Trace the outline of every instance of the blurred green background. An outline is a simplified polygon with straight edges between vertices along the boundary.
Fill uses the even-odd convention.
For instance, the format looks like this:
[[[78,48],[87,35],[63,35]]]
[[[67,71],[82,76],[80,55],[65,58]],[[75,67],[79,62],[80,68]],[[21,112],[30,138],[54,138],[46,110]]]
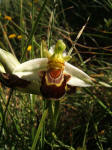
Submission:
[[[67,46],[66,52],[73,48],[71,63],[80,68],[94,78],[97,82],[102,81],[112,86],[112,0],[48,0],[44,1],[40,0],[0,0],[0,47],[16,55],[21,62],[34,58],[41,57],[40,47],[42,39],[46,40],[48,47],[55,44],[58,39],[63,39]],[[55,136],[51,137],[51,130],[49,124],[50,120],[48,117],[45,124],[45,131],[44,146],[42,147],[42,138],[40,137],[35,149],[39,150],[43,149],[48,150],[112,150],[112,92],[111,88],[96,85],[96,87],[86,88],[78,88],[67,94],[61,101],[60,111]],[[28,94],[23,94],[17,91],[14,91],[10,99],[10,89],[0,84],[0,132],[1,130],[0,139],[0,150],[30,150],[34,141],[35,134],[42,116],[43,106],[43,99],[41,96]],[[77,42],[76,37],[85,24],[85,28]],[[44,8],[43,6],[44,2],[46,2]]]

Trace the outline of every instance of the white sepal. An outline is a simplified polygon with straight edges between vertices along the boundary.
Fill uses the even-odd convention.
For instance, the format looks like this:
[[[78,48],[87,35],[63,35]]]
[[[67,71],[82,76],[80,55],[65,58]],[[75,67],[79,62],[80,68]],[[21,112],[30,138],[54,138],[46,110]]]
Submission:
[[[74,86],[79,86],[79,85],[83,87],[85,86],[89,86],[93,84],[92,83],[91,79],[86,73],[74,66],[66,62],[65,63],[65,70],[64,71],[72,76],[71,77],[71,78],[69,82],[68,83],[73,85],[74,83]],[[82,82],[82,86],[81,84]]]
[[[67,82],[67,85],[75,86],[80,87],[90,87],[91,85],[80,79],[76,77],[71,76],[70,80]]]
[[[15,67],[15,68],[13,72],[13,73],[22,72],[30,72],[43,70],[47,70],[48,63],[48,59],[46,58],[36,58],[38,59],[33,59],[25,62]]]
[[[28,81],[37,80],[36,82],[41,80],[40,77],[40,72],[38,71],[33,71],[31,72],[18,72],[12,73],[17,76],[18,76],[18,77]]]
[[[20,64],[18,60],[17,60],[15,56],[8,52],[0,48],[0,62],[4,67],[6,71],[6,72],[11,73],[12,73],[15,67]]]
[[[2,64],[0,62],[0,72],[5,73],[5,70]]]

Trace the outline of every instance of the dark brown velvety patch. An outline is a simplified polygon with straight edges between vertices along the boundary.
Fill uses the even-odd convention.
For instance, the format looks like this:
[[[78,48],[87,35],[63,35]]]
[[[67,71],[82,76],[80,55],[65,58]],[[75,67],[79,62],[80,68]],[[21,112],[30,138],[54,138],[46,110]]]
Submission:
[[[70,77],[70,75],[66,75],[68,74],[64,75],[64,79],[61,85],[60,86],[52,85],[47,85],[46,82],[45,78],[46,72],[43,72],[43,75],[42,82],[40,90],[42,94],[45,98],[56,98],[56,99],[60,98],[65,94],[66,90],[65,91],[66,84]]]
[[[68,94],[72,94],[76,93],[76,87],[74,86],[67,85],[67,90],[68,88],[67,93]]]
[[[30,82],[20,78],[15,75],[7,73],[0,73],[0,82],[6,86],[12,88],[17,88],[15,87],[21,88],[25,88],[27,85],[28,87],[28,85]]]

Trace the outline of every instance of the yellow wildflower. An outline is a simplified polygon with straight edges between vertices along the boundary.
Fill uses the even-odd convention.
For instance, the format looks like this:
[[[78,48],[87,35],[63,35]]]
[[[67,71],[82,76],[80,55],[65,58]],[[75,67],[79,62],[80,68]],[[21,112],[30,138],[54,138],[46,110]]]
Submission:
[[[30,44],[27,49],[27,51],[31,51],[32,47]]]
[[[28,2],[28,4],[31,8],[32,6],[32,2]],[[33,3],[38,3],[38,0],[32,0],[35,2]]]
[[[35,3],[39,2],[37,1],[39,0],[34,0]]]
[[[22,35],[18,35],[17,38],[17,39],[21,39],[22,37]]]
[[[101,135],[105,133],[104,129],[103,131],[102,129],[100,133]]]
[[[28,2],[28,4],[31,8],[32,7],[32,3],[30,2]]]
[[[7,20],[11,21],[13,19],[9,16],[5,16],[4,19]]]
[[[9,39],[15,38],[16,36],[16,34],[11,34],[7,37],[9,37]]]

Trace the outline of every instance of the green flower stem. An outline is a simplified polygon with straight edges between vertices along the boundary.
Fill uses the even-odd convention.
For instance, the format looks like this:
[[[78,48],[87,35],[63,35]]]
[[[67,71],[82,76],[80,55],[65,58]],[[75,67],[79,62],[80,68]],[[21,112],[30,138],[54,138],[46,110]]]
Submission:
[[[47,108],[48,106],[48,111],[50,120],[51,132],[55,132],[58,118],[59,114],[59,107],[60,101],[56,101],[52,100],[53,101],[48,101]]]
[[[56,129],[57,124],[59,113],[60,101],[55,101],[54,104],[54,114],[53,119],[54,123],[53,121],[53,127],[55,131]]]
[[[52,101],[47,101],[48,114],[50,121],[50,126],[51,132],[50,130],[51,134],[51,140],[52,150],[54,149],[54,139],[52,135],[52,133],[55,133],[56,132],[56,128],[59,114],[59,109],[60,103],[59,99],[58,101],[50,100]]]

